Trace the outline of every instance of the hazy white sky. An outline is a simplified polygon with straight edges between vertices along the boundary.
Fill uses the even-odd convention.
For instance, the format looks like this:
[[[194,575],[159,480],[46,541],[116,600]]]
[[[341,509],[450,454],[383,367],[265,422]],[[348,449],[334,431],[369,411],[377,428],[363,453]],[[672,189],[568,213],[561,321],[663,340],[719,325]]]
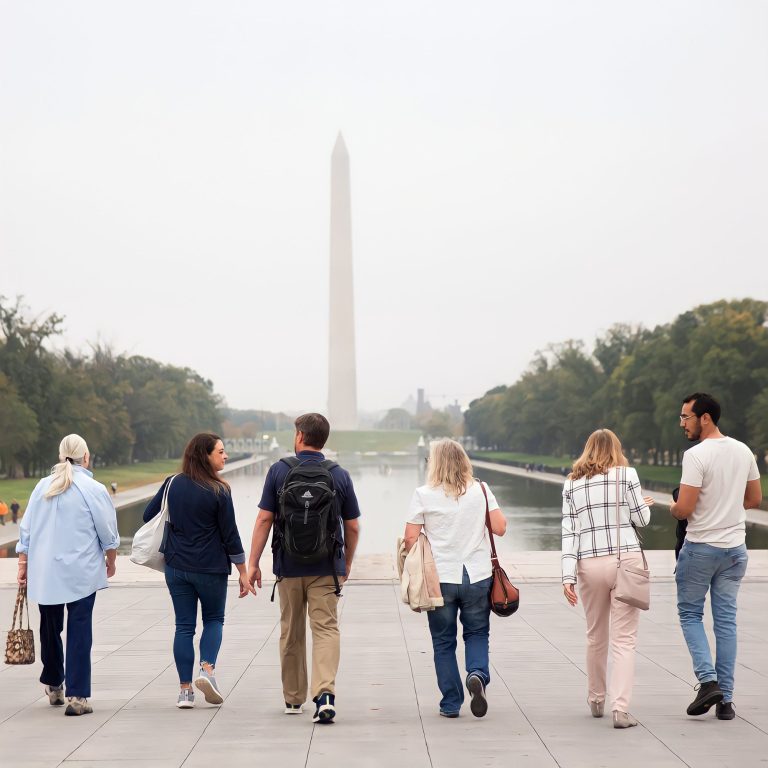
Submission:
[[[349,2],[34,1],[0,0],[0,294],[23,294],[34,311],[57,311],[66,315],[66,344],[80,349],[98,336],[121,350],[195,368],[235,407],[325,410],[326,398],[330,153],[341,129],[351,156],[359,401],[364,410],[397,405],[420,385],[434,402],[471,399],[497,384],[514,382],[539,347],[571,337],[588,341],[616,321],[655,325],[702,301],[749,296],[768,299],[768,3],[744,1],[536,2]]]

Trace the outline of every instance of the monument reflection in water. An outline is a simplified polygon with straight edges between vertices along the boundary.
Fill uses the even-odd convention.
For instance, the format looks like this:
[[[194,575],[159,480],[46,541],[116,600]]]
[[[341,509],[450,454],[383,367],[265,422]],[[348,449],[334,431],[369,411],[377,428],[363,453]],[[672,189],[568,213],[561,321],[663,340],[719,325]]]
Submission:
[[[362,510],[359,554],[394,553],[396,538],[401,535],[413,490],[425,481],[413,455],[391,458],[342,456],[338,458],[351,472]],[[490,485],[509,522],[507,535],[497,543],[500,553],[531,550],[558,550],[560,545],[561,503],[560,486],[503,474],[483,471],[477,475]],[[247,552],[264,480],[265,468],[252,468],[227,477],[232,487],[238,523],[244,546]],[[672,549],[674,540],[674,524],[666,508],[656,507],[652,513],[652,524],[641,531],[647,549]],[[140,525],[145,502],[118,511],[118,520],[123,543],[121,553],[129,552],[131,537]],[[747,547],[754,549],[768,549],[768,528],[751,525],[747,527]]]

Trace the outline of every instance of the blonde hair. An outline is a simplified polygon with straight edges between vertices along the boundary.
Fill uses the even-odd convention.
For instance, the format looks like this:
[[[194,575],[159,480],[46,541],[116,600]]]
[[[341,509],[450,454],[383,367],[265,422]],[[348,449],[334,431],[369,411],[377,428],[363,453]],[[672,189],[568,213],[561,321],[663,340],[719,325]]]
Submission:
[[[428,484],[432,487],[442,487],[447,495],[457,498],[464,494],[473,480],[473,474],[470,460],[461,444],[454,440],[447,438],[430,443],[430,451],[428,473]]]
[[[622,446],[616,434],[609,429],[598,429],[590,435],[586,442],[584,449],[580,457],[574,463],[568,478],[574,480],[584,477],[590,478],[598,474],[604,474],[611,468],[619,466],[628,466],[628,462],[623,453]]]
[[[73,481],[73,467],[82,465],[85,458],[88,453],[88,448],[84,439],[76,434],[70,434],[63,438],[59,447],[59,462],[52,467],[51,474],[53,478],[44,498],[50,498],[66,491],[71,485]]]

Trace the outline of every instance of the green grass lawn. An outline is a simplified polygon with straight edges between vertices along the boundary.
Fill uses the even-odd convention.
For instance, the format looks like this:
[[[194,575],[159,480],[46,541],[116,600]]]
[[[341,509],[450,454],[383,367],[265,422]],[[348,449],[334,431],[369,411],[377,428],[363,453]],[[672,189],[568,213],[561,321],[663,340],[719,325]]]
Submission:
[[[543,455],[533,455],[521,453],[497,451],[475,451],[472,456],[490,461],[494,461],[541,464],[550,467],[560,468],[572,466],[573,460],[567,457],[559,457]],[[666,486],[671,489],[680,484],[681,467],[667,466],[635,465],[641,481],[646,481]],[[764,497],[768,497],[768,476],[762,475],[761,482]]]
[[[119,465],[104,467],[97,467],[94,472],[94,478],[109,488],[110,482],[118,482],[118,490],[124,490],[161,480],[178,470],[180,465],[179,459],[137,463],[130,465]],[[14,480],[4,479],[0,480],[0,499],[9,504],[12,498],[17,499],[23,510],[32,491],[40,478]]]
[[[331,450],[338,452],[373,451],[401,451],[414,450],[421,434],[420,430],[372,430],[350,431],[332,431],[327,446]],[[282,449],[291,450],[295,432],[293,430],[276,432],[275,436]]]

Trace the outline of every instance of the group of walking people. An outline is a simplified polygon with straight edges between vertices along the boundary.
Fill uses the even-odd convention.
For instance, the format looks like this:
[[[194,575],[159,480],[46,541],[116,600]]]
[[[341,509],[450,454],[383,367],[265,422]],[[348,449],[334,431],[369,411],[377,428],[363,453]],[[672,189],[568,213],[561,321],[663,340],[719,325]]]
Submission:
[[[183,710],[195,706],[195,689],[212,705],[225,701],[215,677],[223,632],[229,575],[233,565],[238,571],[240,599],[262,587],[261,558],[272,533],[272,567],[280,604],[280,660],[285,714],[300,715],[309,697],[315,705],[313,722],[328,724],[336,718],[335,684],[341,654],[337,605],[343,583],[349,578],[358,541],[360,508],[349,472],[322,454],[331,429],[324,416],[312,413],[297,417],[293,457],[274,462],[266,476],[247,559],[238,531],[230,488],[220,474],[228,459],[221,438],[208,432],[194,436],[186,447],[180,473],[167,478],[144,512],[146,522],[168,507],[164,545],[165,577],[175,613],[173,652],[180,684],[176,705]],[[746,569],[745,511],[762,501],[756,460],[747,446],[718,432],[720,407],[711,395],[696,393],[684,399],[679,421],[688,439],[699,443],[684,454],[680,492],[670,514],[689,523],[676,572],[679,617],[700,686],[687,714],[700,715],[716,705],[718,719],[732,719],[736,634],[736,597]],[[61,441],[58,464],[35,488],[20,527],[18,582],[40,606],[41,680],[52,705],[66,704],[65,715],[81,715],[92,711],[90,656],[95,595],[113,574],[119,539],[114,508],[107,490],[88,472],[89,451],[83,438],[71,434]],[[642,556],[637,529],[649,524],[653,499],[643,495],[636,470],[630,467],[614,432],[602,428],[591,435],[563,487],[562,574],[564,596],[570,605],[583,604],[587,628],[587,703],[592,716],[602,718],[609,693],[614,728],[628,728],[638,723],[630,713],[639,610],[616,599],[616,556],[639,562]],[[494,535],[504,536],[508,523],[489,486],[474,479],[470,460],[459,442],[444,438],[431,444],[426,483],[414,491],[403,535],[407,551],[427,536],[442,597],[427,613],[440,698],[439,715],[458,718],[468,690],[472,715],[482,718],[488,711],[491,555],[486,519]],[[702,622],[705,597],[710,592],[717,648],[714,664]],[[457,658],[458,622],[463,626],[465,676],[460,673]],[[203,616],[196,676],[194,643],[199,604]],[[313,639],[311,677],[307,668],[307,618]],[[66,654],[60,640],[67,606]],[[606,676],[609,650],[612,662],[610,686]]]

